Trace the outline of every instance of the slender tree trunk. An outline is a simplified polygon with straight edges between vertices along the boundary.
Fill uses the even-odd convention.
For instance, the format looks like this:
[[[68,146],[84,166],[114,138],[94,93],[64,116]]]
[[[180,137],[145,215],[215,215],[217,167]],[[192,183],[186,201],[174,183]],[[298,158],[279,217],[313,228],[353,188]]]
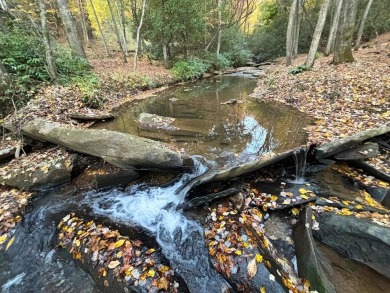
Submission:
[[[216,54],[219,55],[220,53],[221,46],[222,30],[222,10],[221,12],[222,6],[222,0],[218,0],[218,4],[217,8],[218,10],[218,30],[217,45],[217,49]]]
[[[113,11],[112,6],[110,0],[107,0],[108,5],[110,12],[111,17],[113,25],[114,25],[115,32],[117,37],[117,41],[120,47],[120,51],[121,50],[124,62],[127,63],[127,57],[124,49],[122,45],[120,34],[118,28]]]
[[[373,0],[369,0],[369,2],[368,2],[361,20],[360,24],[356,41],[355,45],[354,50],[358,50],[360,46],[361,38],[363,34],[365,22],[367,18],[370,8],[372,4]]]
[[[38,4],[39,4],[40,15],[41,27],[43,37],[43,41],[45,48],[46,61],[47,71],[50,77],[55,81],[58,79],[56,66],[55,63],[50,42],[49,34],[47,28],[47,18],[46,11],[45,0],[39,0]]]
[[[5,81],[7,78],[7,72],[2,63],[0,63],[0,87],[1,89],[2,85],[1,83]]]
[[[321,36],[322,32],[325,22],[329,6],[330,0],[324,0],[320,10],[317,23],[311,44],[309,52],[306,63],[307,68],[312,68],[315,59],[315,55],[317,51]]]
[[[299,43],[300,25],[301,27],[302,12],[301,5],[303,5],[303,0],[299,0],[297,1],[296,16],[296,22],[294,30],[294,36],[293,41],[294,39],[293,50],[293,55],[295,58],[298,54]]]
[[[163,57],[165,65],[166,66],[168,66],[169,60],[168,51],[168,47],[165,43],[163,46]]]
[[[299,2],[299,0],[294,0],[291,6],[289,17],[287,32],[286,37],[286,66],[290,66],[292,64],[292,60],[294,45],[294,30],[296,22],[296,14],[297,2]]]
[[[121,38],[122,46],[124,50],[125,55],[128,56],[127,40],[126,35],[125,21],[124,19],[123,10],[121,6],[119,5],[117,0],[115,0],[115,5],[117,9],[118,19],[120,29],[121,28],[120,33],[121,31]]]
[[[146,0],[143,0],[142,5],[142,9],[140,22],[137,29],[136,42],[136,46],[134,58],[134,72],[138,71],[137,70],[137,62],[140,45],[140,38],[141,30],[143,23],[145,11],[146,4]]]
[[[107,54],[109,57],[111,56],[107,45],[107,41],[106,40],[100,24],[100,22],[97,15],[94,5],[92,0],[89,0],[90,5],[94,15],[96,22],[98,26],[99,31],[103,41]]]
[[[90,41],[89,42],[89,37],[87,27],[87,23],[85,14],[84,3],[81,1],[83,0],[78,0],[77,2],[80,16],[80,20],[83,33],[83,38],[86,44],[89,45]]]
[[[67,0],[56,0],[56,1],[61,19],[64,26],[68,41],[73,55],[83,58],[87,61],[87,57],[86,55],[79,35],[76,28],[76,25],[70,12],[69,6]]]
[[[340,17],[343,0],[336,0],[337,4],[333,17],[333,18],[330,31],[329,34],[327,45],[325,52],[325,56],[327,56],[331,53],[333,52],[336,35]]]
[[[346,62],[353,62],[354,60],[352,53],[352,45],[353,37],[355,26],[356,15],[357,9],[357,0],[344,0],[343,3],[336,36],[334,51],[333,63],[338,64]]]

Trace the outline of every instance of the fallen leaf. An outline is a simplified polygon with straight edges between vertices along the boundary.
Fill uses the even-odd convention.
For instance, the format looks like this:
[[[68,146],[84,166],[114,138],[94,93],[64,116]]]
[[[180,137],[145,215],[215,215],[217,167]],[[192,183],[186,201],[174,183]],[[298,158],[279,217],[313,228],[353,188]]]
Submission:
[[[108,268],[113,269],[117,267],[119,264],[120,266],[120,262],[117,260],[113,261],[112,261],[108,264]]]
[[[5,250],[7,251],[9,248],[13,243],[15,239],[15,236],[11,238],[7,244]]]
[[[251,279],[256,275],[257,271],[257,269],[256,258],[255,258],[251,260],[248,264],[247,270],[248,274]]]

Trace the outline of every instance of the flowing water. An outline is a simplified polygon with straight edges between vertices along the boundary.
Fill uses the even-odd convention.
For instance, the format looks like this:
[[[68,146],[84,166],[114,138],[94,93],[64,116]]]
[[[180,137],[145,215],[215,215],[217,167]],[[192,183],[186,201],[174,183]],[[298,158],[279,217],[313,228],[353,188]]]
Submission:
[[[307,148],[302,148],[304,149],[300,149],[293,152],[293,156],[295,164],[295,178],[292,182],[292,183],[299,184],[304,184],[306,183],[305,179],[305,175],[307,160],[307,152],[308,152]]]
[[[139,227],[152,235],[160,245],[163,253],[175,270],[185,281],[191,292],[220,292],[229,287],[227,283],[212,267],[204,241],[202,226],[197,222],[186,217],[177,207],[184,202],[188,188],[182,188],[187,182],[206,171],[206,166],[194,156],[195,166],[191,173],[181,175],[176,182],[166,187],[156,187],[140,184],[123,189],[115,188],[103,191],[75,192],[72,186],[41,194],[29,206],[21,224],[15,230],[15,243],[4,253],[0,253],[0,286],[2,292],[98,292],[99,290],[90,276],[80,269],[75,262],[62,256],[55,247],[56,239],[56,226],[60,219],[73,210],[81,217],[86,216],[90,218],[107,218],[109,222],[131,227]],[[197,134],[184,139],[173,136],[159,136],[160,139],[173,143],[179,148],[183,148],[191,155],[199,154],[208,159],[209,166],[217,167],[249,160],[263,153],[283,151],[302,144],[305,140],[305,134],[302,128],[309,123],[306,117],[297,111],[284,106],[257,101],[249,97],[256,84],[256,80],[240,77],[219,77],[175,87],[159,93],[157,97],[152,97],[125,111],[114,121],[98,127],[136,134],[140,131],[135,121],[140,113],[145,112],[162,116],[174,117],[178,126]],[[237,102],[230,104],[224,103],[232,99]],[[152,133],[143,133],[144,136],[152,136]]]

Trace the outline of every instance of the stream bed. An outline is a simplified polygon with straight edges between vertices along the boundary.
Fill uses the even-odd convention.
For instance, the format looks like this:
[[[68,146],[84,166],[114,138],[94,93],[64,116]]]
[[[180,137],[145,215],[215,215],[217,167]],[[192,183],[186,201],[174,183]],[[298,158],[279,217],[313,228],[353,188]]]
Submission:
[[[229,279],[230,274],[243,278],[255,254],[260,275],[253,279],[253,284],[256,288],[267,287],[267,292],[287,292],[281,284],[286,281],[270,258],[269,264],[259,260],[261,249],[253,246],[248,239],[242,246],[252,250],[238,263],[233,263],[228,275],[221,273],[216,262],[210,260],[210,240],[205,237],[218,222],[205,229],[208,221],[215,221],[211,208],[221,212],[221,217],[228,216],[230,223],[239,222],[236,209],[225,199],[210,205],[210,209],[203,207],[185,212],[181,209],[192,186],[188,183],[210,170],[230,167],[253,160],[262,155],[286,151],[305,144],[306,138],[304,127],[312,122],[309,118],[293,108],[278,104],[259,101],[250,97],[256,85],[256,79],[234,76],[223,76],[172,87],[132,106],[121,110],[118,117],[110,122],[101,123],[95,127],[139,135],[164,141],[192,156],[194,165],[191,171],[177,176],[173,181],[163,185],[148,184],[140,180],[127,186],[108,188],[100,190],[79,190],[72,184],[38,194],[28,206],[22,221],[14,230],[14,243],[5,251],[0,251],[0,288],[3,293],[52,292],[116,292],[115,286],[101,285],[75,260],[58,246],[58,224],[63,217],[72,212],[88,220],[93,220],[119,230],[123,234],[135,229],[144,242],[156,243],[164,259],[173,269],[178,276],[180,285],[173,292],[254,292],[254,287],[241,285],[242,280]],[[296,192],[313,184],[312,189],[321,188],[314,175],[309,179],[303,179],[307,152],[286,160],[278,169],[280,179],[273,181],[266,175],[253,186],[269,194]],[[296,260],[291,240],[293,222],[285,211],[264,214],[265,220],[272,219],[265,227],[272,236],[270,243],[286,257],[291,257],[283,268],[291,266],[291,272],[296,272]],[[144,130],[136,120],[142,113],[171,118],[175,132],[168,132],[163,128]],[[373,280],[366,286],[376,292],[388,284],[387,280],[366,268],[379,282],[377,286]],[[337,263],[337,256],[321,243],[322,255],[332,255],[331,261]],[[244,231],[240,238],[244,240],[251,237],[251,232]],[[148,290],[135,289],[129,292],[148,292]],[[229,241],[224,241],[227,248],[233,247]],[[227,237],[221,225],[221,237]],[[242,252],[237,249],[234,261]],[[252,225],[254,231],[263,227]],[[353,190],[353,185],[343,188]],[[349,263],[347,267],[356,267]],[[262,282],[264,275],[268,279]]]

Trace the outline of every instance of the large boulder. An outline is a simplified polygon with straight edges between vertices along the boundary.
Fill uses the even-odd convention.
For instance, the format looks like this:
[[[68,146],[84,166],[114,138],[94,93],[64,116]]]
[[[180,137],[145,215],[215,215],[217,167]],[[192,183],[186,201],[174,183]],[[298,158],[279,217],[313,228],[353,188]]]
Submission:
[[[75,151],[101,158],[106,161],[118,167],[126,169],[132,168],[155,169],[179,169],[185,167],[190,161],[185,159],[181,154],[171,150],[161,143],[132,135],[113,131],[90,129],[79,129],[67,128],[41,119],[37,119],[30,122],[22,128],[23,133],[32,138],[49,142],[63,146]]]
[[[320,241],[343,253],[346,257],[365,264],[386,277],[390,279],[390,256],[388,252],[390,248],[390,228],[381,226],[366,219],[349,216],[342,216],[327,212],[323,212],[316,217],[320,227],[319,231],[314,229],[313,233]]]

